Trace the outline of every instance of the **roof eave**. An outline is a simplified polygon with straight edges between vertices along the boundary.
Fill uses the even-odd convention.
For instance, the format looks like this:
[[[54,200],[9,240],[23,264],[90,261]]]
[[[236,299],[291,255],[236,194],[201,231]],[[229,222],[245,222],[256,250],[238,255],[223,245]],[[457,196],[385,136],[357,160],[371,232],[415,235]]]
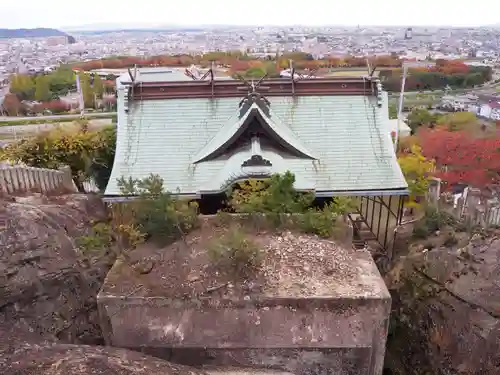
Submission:
[[[321,198],[325,198],[337,196],[406,196],[410,194],[408,188],[402,187],[403,188],[387,189],[359,190],[345,190],[343,191],[339,190],[325,191],[316,191],[314,196]]]
[[[313,193],[318,198],[328,198],[340,196],[408,196],[409,192],[407,188],[401,188],[397,189],[390,189],[360,190],[338,191],[317,191],[309,189],[297,189],[298,192],[309,193]],[[201,198],[206,195],[216,195],[224,193],[228,189],[219,189],[215,190],[206,190],[195,193],[172,193],[171,196],[178,199],[196,200]],[[120,203],[132,201],[138,199],[140,196],[132,196],[110,195],[102,198],[105,203]]]
[[[102,200],[106,203],[119,203],[137,200],[140,197],[137,195],[118,195],[114,194],[112,195],[103,195]],[[191,200],[200,199],[201,195],[198,193],[170,193],[170,197],[171,196],[177,199],[184,199]]]
[[[410,194],[408,188],[398,188],[394,189],[384,189],[362,190],[336,190],[326,191],[324,190],[318,191],[314,189],[296,189],[296,191],[304,193],[312,193],[318,198],[327,198],[339,196],[407,196]],[[204,195],[212,195],[224,193],[228,187],[220,189],[214,190],[208,190],[200,191],[198,194],[200,197]],[[233,182],[239,182],[238,180]]]

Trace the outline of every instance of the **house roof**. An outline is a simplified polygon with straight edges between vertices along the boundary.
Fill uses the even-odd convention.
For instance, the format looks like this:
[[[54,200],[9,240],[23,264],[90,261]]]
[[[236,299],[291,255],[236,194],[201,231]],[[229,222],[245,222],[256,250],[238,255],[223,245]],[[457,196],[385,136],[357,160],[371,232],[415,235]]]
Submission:
[[[491,108],[493,109],[500,108],[500,102],[493,102],[486,104]]]
[[[481,104],[487,104],[490,102],[496,102],[500,100],[500,97],[495,95],[490,95],[478,94],[477,97]]]
[[[205,97],[210,90],[210,83],[200,83],[194,96],[181,96],[177,86],[165,86],[161,94],[168,97],[152,99],[161,92],[157,91],[150,97],[139,94],[135,99],[126,103],[130,90],[122,86],[118,91],[118,137],[114,167],[105,195],[110,196],[120,195],[117,179],[121,177],[144,178],[151,174],[158,174],[163,178],[166,190],[188,196],[221,192],[231,182],[256,176],[291,171],[296,176],[296,188],[300,190],[313,190],[320,196],[367,194],[406,194],[407,184],[397,162],[387,125],[387,94],[381,91],[378,95],[361,95],[362,84],[345,93],[345,86],[338,86],[340,94],[326,91],[327,85],[317,87],[318,93],[313,93],[311,83],[307,83],[296,91],[307,92],[303,95],[280,95],[279,87],[269,89],[272,93],[262,102],[253,101],[245,104],[244,93],[233,95],[224,84],[215,89],[215,98]],[[266,144],[258,137],[252,137],[250,142],[234,144],[238,137],[253,120],[273,140]],[[290,83],[285,78],[282,87]],[[369,84],[367,92],[373,92]]]

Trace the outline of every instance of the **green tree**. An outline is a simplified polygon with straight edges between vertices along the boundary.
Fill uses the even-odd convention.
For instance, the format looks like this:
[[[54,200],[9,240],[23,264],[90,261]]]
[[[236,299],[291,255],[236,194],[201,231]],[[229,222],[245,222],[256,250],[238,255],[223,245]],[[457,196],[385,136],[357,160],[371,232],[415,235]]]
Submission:
[[[270,62],[266,62],[264,66],[265,71],[267,75],[267,78],[279,78],[280,76],[279,71],[277,68],[275,60]]]
[[[48,102],[51,98],[50,85],[48,79],[43,75],[36,77],[35,84],[35,92],[34,96],[35,100],[43,102]]]
[[[11,92],[19,96],[23,100],[32,100],[34,95],[35,89],[35,85],[33,80],[30,76],[26,75],[15,74],[10,77],[10,92]]]
[[[104,91],[104,85],[102,80],[99,75],[95,74],[94,77],[93,88],[94,92],[97,97],[98,98],[102,98]]]
[[[80,191],[84,192],[83,182],[90,178],[94,179],[101,189],[108,183],[102,179],[109,178],[109,173],[112,167],[116,142],[116,133],[113,128],[102,130],[98,132],[80,132],[58,129],[8,145],[5,149],[0,149],[0,160],[8,160],[14,162],[20,162],[32,167],[56,169],[67,164],[71,169],[73,180]]]
[[[443,116],[438,119],[437,124],[447,126],[449,131],[461,131],[472,128],[476,127],[478,124],[478,119],[474,113],[468,112],[457,112],[455,113],[451,113]]]
[[[49,79],[50,89],[55,95],[60,96],[67,95],[68,92],[76,88],[75,76],[73,70],[68,66],[62,66],[53,72],[47,75],[48,81]]]
[[[83,73],[81,74],[80,75],[80,82],[84,103],[85,108],[94,108],[95,106],[95,96],[94,91],[91,85],[90,79],[88,75],[84,73]]]
[[[259,79],[263,77],[266,73],[266,71],[262,68],[258,67],[254,67],[245,71],[243,75],[246,78],[253,79],[251,78],[258,79]]]
[[[413,145],[408,153],[402,155],[398,160],[401,169],[407,181],[410,193],[409,206],[417,206],[417,199],[423,196],[427,193],[429,184],[429,178],[434,169],[434,162],[426,159],[422,153],[421,147],[417,145]]]
[[[415,109],[409,114],[407,118],[407,122],[408,126],[412,129],[412,133],[415,133],[420,126],[431,126],[437,123],[437,122],[441,116],[437,114],[434,114],[429,111],[425,109]]]

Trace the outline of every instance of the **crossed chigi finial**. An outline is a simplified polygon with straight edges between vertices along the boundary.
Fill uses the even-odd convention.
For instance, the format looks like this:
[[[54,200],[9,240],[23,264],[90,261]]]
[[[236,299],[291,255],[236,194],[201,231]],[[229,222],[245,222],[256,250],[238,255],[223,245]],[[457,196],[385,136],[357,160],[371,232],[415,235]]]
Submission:
[[[244,77],[239,74],[236,75],[239,80],[243,82],[246,86],[248,90],[248,94],[257,93],[257,89],[258,89],[265,78],[267,78],[268,74],[266,73],[263,77],[262,76],[256,84],[253,78],[250,82],[244,78]],[[262,87],[260,88],[266,90],[268,88]],[[240,88],[243,89],[245,88]]]
[[[239,79],[244,83],[246,87],[238,88],[241,90],[248,90],[247,94],[240,103],[240,108],[244,102],[255,102],[260,103],[258,102],[264,101],[267,106],[271,104],[269,102],[258,90],[268,90],[269,87],[260,86],[263,81],[267,76],[267,73],[256,82],[252,79],[250,82],[240,75],[238,73],[237,78]]]

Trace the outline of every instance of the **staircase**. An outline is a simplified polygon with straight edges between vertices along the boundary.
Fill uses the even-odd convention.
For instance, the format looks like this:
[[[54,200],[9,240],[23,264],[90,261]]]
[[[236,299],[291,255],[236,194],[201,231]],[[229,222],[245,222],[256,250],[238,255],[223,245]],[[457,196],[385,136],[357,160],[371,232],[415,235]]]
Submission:
[[[360,214],[356,213],[348,215],[353,225],[353,239],[352,243],[355,250],[364,249],[369,241],[377,241],[376,237],[371,231]]]

